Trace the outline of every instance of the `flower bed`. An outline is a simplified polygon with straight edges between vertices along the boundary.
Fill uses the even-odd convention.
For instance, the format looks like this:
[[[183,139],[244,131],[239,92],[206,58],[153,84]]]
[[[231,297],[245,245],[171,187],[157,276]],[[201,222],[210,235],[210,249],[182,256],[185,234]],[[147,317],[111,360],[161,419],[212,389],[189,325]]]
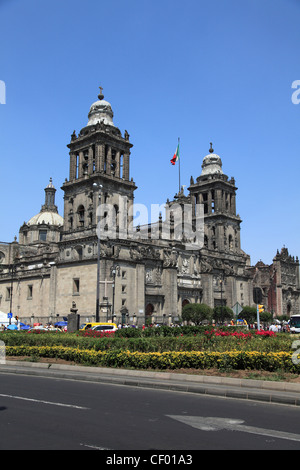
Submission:
[[[4,341],[7,356],[21,356],[55,358],[85,364],[112,367],[129,367],[139,369],[206,369],[211,368],[239,370],[251,369],[273,371],[280,369],[289,372],[300,373],[300,368],[292,357],[293,351],[292,344],[295,337],[285,333],[277,334],[273,332],[240,329],[236,331],[231,328],[211,329],[200,327],[171,328],[148,328],[152,331],[146,335],[142,334],[141,330],[130,328],[110,334],[89,331],[84,333],[51,333],[47,332],[32,334],[20,331],[7,331],[0,333],[0,340]],[[155,333],[160,329],[160,334]]]
[[[58,346],[106,351],[111,350],[124,350],[144,352],[193,351],[213,351],[224,352],[232,350],[270,352],[291,352],[294,337],[288,334],[276,334],[272,332],[251,330],[237,331],[225,329],[214,329],[210,330],[204,329],[199,333],[192,329],[185,329],[186,333],[181,333],[176,336],[172,335],[132,336],[130,330],[138,330],[134,328],[124,329],[126,336],[120,334],[89,331],[77,333],[56,333],[44,332],[40,334],[35,334],[18,331],[11,332],[7,331],[0,333],[0,340],[3,340],[6,346],[26,345],[31,346]],[[179,328],[165,328],[165,332],[172,330],[179,330]],[[152,330],[160,330],[160,328],[148,328]]]
[[[203,333],[207,336],[231,336],[241,338],[252,338],[253,336],[268,337],[275,337],[276,333],[272,331],[258,330],[254,330],[253,332],[245,333],[241,331],[227,331],[211,329],[212,330],[208,330]]]
[[[295,364],[292,358],[292,352],[271,352],[247,351],[226,351],[222,352],[200,351],[172,351],[160,353],[156,352],[145,353],[139,352],[131,352],[127,350],[118,350],[100,351],[58,346],[6,346],[6,354],[9,356],[27,356],[59,358],[75,362],[81,364],[86,364],[98,366],[119,367],[127,367],[139,369],[166,369],[197,368],[201,369],[212,368],[222,369],[229,368],[235,370],[246,369],[272,371],[281,370],[288,372],[300,373],[300,364]]]

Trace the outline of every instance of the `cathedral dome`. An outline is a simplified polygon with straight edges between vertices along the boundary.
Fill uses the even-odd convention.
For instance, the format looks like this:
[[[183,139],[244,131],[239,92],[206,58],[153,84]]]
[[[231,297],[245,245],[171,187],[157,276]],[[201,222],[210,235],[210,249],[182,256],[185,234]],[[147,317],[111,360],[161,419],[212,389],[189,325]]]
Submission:
[[[51,177],[49,183],[45,189],[45,203],[38,214],[34,216],[28,221],[27,225],[30,226],[36,225],[45,224],[58,227],[63,226],[64,221],[63,217],[58,214],[57,206],[55,204],[55,194],[56,190],[54,186]]]
[[[100,86],[100,93],[98,96],[99,100],[95,102],[91,105],[90,110],[88,116],[88,121],[87,126],[96,124],[101,122],[107,125],[114,126],[113,121],[113,113],[111,105],[108,101],[104,100],[104,96],[102,93],[102,89]]]
[[[50,182],[45,189],[45,204],[42,205],[40,212],[32,217],[20,227],[19,236],[19,241],[21,244],[28,245],[42,242],[53,243],[59,242],[64,222],[63,217],[58,214],[58,210],[55,204],[55,194],[56,190],[52,182],[52,178],[50,178]]]
[[[53,226],[62,226],[64,221],[63,222],[63,217],[58,214],[59,213],[45,211],[41,211],[40,213],[34,216],[28,221],[27,225],[30,226],[34,225],[45,224]]]
[[[223,174],[222,166],[222,162],[220,156],[214,153],[213,154],[214,150],[212,148],[212,143],[209,151],[210,153],[205,157],[204,157],[202,165],[202,171],[201,176],[216,174]]]

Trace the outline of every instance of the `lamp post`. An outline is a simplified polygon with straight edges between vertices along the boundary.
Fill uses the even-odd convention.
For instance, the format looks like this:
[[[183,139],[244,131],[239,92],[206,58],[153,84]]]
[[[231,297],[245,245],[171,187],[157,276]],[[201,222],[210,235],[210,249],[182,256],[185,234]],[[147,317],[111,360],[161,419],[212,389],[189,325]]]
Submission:
[[[13,285],[14,269],[14,265],[10,265],[11,274],[11,278],[10,295],[10,312],[9,321],[9,325],[11,324],[12,310],[13,291]]]
[[[111,269],[111,274],[113,278],[112,289],[113,289],[112,302],[112,322],[114,322],[115,313],[114,309],[115,299],[115,284],[116,274],[118,270],[118,277],[120,274],[120,266],[118,265],[113,265]]]
[[[100,292],[100,235],[101,229],[99,223],[99,228],[98,225],[99,221],[100,223],[100,217],[98,217],[96,230],[97,236],[97,269],[96,300],[96,322],[99,322],[99,312]],[[103,186],[101,184],[93,183],[94,190],[95,189],[99,189],[98,202],[100,205],[101,201],[101,190]],[[97,208],[96,210],[96,215],[97,213]],[[98,231],[97,232],[97,227],[98,227]]]
[[[221,273],[220,276],[219,280],[221,288],[221,321],[223,325],[223,287],[224,277],[224,273]]]

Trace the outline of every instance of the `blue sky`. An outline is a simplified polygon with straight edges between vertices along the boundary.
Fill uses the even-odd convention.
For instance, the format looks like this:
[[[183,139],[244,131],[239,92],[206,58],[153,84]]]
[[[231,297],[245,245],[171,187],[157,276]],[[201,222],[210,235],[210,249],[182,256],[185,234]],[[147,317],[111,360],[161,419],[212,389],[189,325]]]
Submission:
[[[1,241],[12,241],[22,224],[38,212],[44,201],[44,189],[51,176],[57,189],[56,202],[63,216],[63,192],[60,188],[68,174],[68,145],[73,129],[77,132],[86,125],[90,105],[97,100],[100,85],[114,112],[114,122],[123,133],[126,128],[134,145],[131,156],[131,174],[138,187],[135,198],[137,203],[162,204],[178,191],[178,169],[170,164],[179,136],[181,145],[181,184],[188,186],[191,178],[200,176],[202,160],[208,152],[210,142],[222,159],[224,172],[230,177],[234,176],[237,186],[237,211],[242,218],[241,237],[243,250],[250,255],[252,264],[260,260],[270,264],[276,251],[285,245],[293,256],[300,255],[299,230],[300,106],[292,103],[292,82],[300,79],[299,45],[300,41],[300,0],[113,0],[107,1],[97,0],[0,0],[0,78],[6,85],[6,104],[0,104],[0,147]]]

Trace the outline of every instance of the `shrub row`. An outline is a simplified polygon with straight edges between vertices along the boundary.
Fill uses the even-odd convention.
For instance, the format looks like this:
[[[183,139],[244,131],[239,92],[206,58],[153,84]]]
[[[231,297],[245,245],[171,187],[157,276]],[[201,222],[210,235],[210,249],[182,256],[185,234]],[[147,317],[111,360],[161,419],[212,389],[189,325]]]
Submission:
[[[50,347],[59,346],[83,349],[92,349],[98,351],[118,350],[122,349],[131,351],[148,352],[189,351],[221,351],[235,350],[248,351],[255,350],[267,352],[276,352],[283,351],[290,352],[292,349],[292,342],[294,338],[290,335],[282,333],[272,337],[257,335],[255,332],[250,334],[241,332],[228,334],[224,331],[222,335],[215,332],[207,334],[204,333],[192,335],[141,337],[123,337],[119,335],[109,335],[106,337],[86,337],[79,335],[68,333],[51,333],[47,332],[39,334],[26,333],[25,332],[6,332],[0,333],[0,340],[3,340],[6,346],[48,346]],[[161,328],[150,328],[157,330]]]
[[[201,351],[186,351],[178,352],[172,351],[160,353],[156,352],[145,353],[141,352],[133,352],[122,350],[118,350],[100,351],[58,346],[49,347],[45,346],[6,346],[6,354],[9,356],[21,356],[40,357],[59,358],[78,363],[99,366],[131,368],[140,369],[172,369],[189,368],[206,369],[210,368],[242,370],[248,369],[257,370],[274,371],[279,369],[287,372],[300,373],[300,366],[293,361],[291,352],[280,352],[238,351],[215,352]]]

